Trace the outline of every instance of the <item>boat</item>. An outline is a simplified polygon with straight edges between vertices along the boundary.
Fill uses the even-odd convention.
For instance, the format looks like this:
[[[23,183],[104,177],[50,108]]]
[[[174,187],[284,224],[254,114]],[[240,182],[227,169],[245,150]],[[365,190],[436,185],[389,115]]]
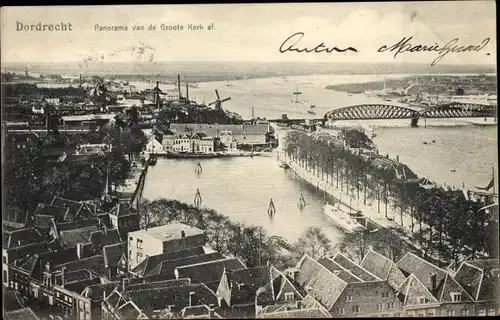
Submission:
[[[288,169],[289,167],[289,165],[285,162],[281,162],[279,165],[280,168]]]
[[[323,208],[323,212],[338,225],[338,226],[347,231],[350,232],[358,231],[363,229],[363,226],[357,222],[357,220],[351,217],[349,213],[345,212],[334,206],[327,203]]]

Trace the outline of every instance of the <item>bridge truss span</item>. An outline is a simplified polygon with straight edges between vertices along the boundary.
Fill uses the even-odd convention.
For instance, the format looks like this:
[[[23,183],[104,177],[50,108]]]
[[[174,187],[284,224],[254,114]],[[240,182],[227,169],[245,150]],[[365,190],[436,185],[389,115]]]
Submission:
[[[419,118],[453,118],[476,117],[496,117],[497,113],[497,105],[487,105],[483,104],[467,103],[454,102],[446,104],[431,107],[423,109],[419,111]]]
[[[387,119],[411,119],[418,116],[418,111],[405,107],[382,104],[363,104],[361,105],[357,105],[345,107],[328,112],[325,116],[325,120],[364,120]]]

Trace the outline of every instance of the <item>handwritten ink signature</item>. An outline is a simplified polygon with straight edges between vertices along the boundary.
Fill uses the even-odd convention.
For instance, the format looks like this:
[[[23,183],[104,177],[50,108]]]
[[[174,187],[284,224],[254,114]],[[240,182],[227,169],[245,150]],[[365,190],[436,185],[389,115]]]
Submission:
[[[489,42],[491,38],[486,38],[478,45],[457,46],[458,38],[453,39],[443,46],[436,43],[433,45],[421,45],[419,44],[414,46],[409,43],[414,37],[408,37],[410,38],[403,37],[403,39],[397,43],[389,47],[384,45],[378,49],[378,52],[383,52],[387,51],[394,52],[394,60],[398,54],[406,52],[438,52],[438,57],[432,61],[431,66],[433,66],[443,59],[444,56],[451,52],[455,53],[472,52],[470,51],[478,52],[482,50]]]
[[[288,51],[302,53],[300,52],[311,53],[321,53],[323,52],[330,53],[334,51],[339,52],[344,52],[348,51],[359,52],[355,47],[349,47],[345,49],[340,49],[336,47],[327,47],[323,42],[313,48],[304,48],[300,49],[295,47],[302,39],[306,35],[302,32],[298,32],[287,38],[284,42],[283,42],[279,48],[279,53],[284,53]]]

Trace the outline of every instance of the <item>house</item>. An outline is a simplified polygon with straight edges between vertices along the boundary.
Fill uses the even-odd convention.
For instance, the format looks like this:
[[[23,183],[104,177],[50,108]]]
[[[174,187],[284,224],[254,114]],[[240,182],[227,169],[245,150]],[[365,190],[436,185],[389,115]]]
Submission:
[[[74,127],[78,126],[95,125],[100,125],[106,122],[115,118],[116,114],[98,114],[94,115],[70,115],[61,117],[61,124],[64,126]]]
[[[454,275],[454,280],[460,284],[465,290],[475,301],[474,311],[474,316],[491,316],[498,315],[499,305],[498,296],[496,300],[494,295],[498,295],[499,263],[497,259],[485,259],[483,260],[475,260],[462,262]]]
[[[158,153],[163,152],[165,151],[161,142],[157,140],[157,136],[156,138],[153,134],[149,139],[147,144],[146,145],[146,151],[150,153]]]
[[[145,277],[160,276],[164,279],[175,279],[176,277],[174,272],[177,267],[181,267],[196,264],[218,260],[224,259],[225,258],[221,253],[217,252],[209,253],[178,259],[162,261],[157,268],[152,269],[149,273],[145,274]]]
[[[139,213],[135,210],[129,202],[119,202],[110,210],[109,215],[110,222],[112,226],[118,230],[121,239],[126,239],[128,233],[139,230],[140,222],[140,217]]]
[[[104,262],[106,270],[107,278],[113,280],[127,275],[128,268],[127,251],[127,244],[124,240],[124,242],[120,242],[103,246],[103,250]]]
[[[237,139],[232,135],[232,131],[221,131],[220,134],[219,139],[220,137],[220,142],[229,150],[236,150],[237,148]]]
[[[267,135],[271,130],[269,123],[263,124],[244,124],[240,125],[224,124],[204,124],[172,123],[170,126],[170,130],[175,133],[182,134],[194,132],[203,133],[207,136],[217,138],[219,138],[222,132],[230,132],[238,145],[261,145],[267,143]]]
[[[287,318],[301,319],[310,318],[331,318],[331,316],[328,312],[323,309],[319,308],[313,308],[301,309],[301,308],[289,310],[283,306],[276,310],[270,311],[266,306],[262,311],[256,318],[262,318],[267,319],[280,318],[278,319]]]
[[[148,256],[152,256],[172,251],[194,247],[205,246],[205,238],[204,231],[181,223],[173,223],[145,230],[132,231],[128,233],[129,268],[132,269],[143,261]]]
[[[208,315],[215,315],[214,309],[218,306],[218,300],[214,293],[203,284],[192,284],[184,280],[181,282],[164,282],[159,285],[155,283],[144,284],[139,288],[130,286],[128,279],[122,279],[122,288],[117,288],[107,295],[102,303],[102,319],[118,320],[133,319],[150,319],[159,318],[163,319],[174,318],[180,318],[183,314],[189,319],[189,312],[195,312],[199,314],[200,310],[189,310],[189,308],[206,306],[205,310],[207,309],[211,311]]]
[[[194,256],[204,255],[206,252],[205,248],[202,246],[188,248],[150,256],[145,258],[142,262],[132,269],[130,273],[136,277],[144,277],[152,274],[156,274],[155,270],[161,270],[163,261],[164,262],[172,260],[177,260]]]
[[[203,133],[199,132],[197,133],[181,133],[176,135],[172,149],[173,151],[177,152],[181,152],[210,153],[215,151],[215,141],[214,137],[210,137]]]
[[[16,260],[25,258],[30,255],[47,251],[48,243],[41,233],[34,228],[24,228],[15,230],[3,232],[2,237],[3,238],[2,245],[2,257],[3,261],[2,266],[3,271],[2,274],[2,281],[4,285],[15,289],[16,284],[10,279],[11,267]]]
[[[211,261],[178,267],[173,271],[177,279],[182,278],[189,278],[194,283],[204,283],[212,290],[216,291],[220,284],[221,279],[225,270],[233,270],[246,269],[246,266],[237,258],[226,258],[224,259]]]
[[[79,155],[103,155],[112,151],[112,145],[110,144],[81,144],[76,147],[76,154]]]

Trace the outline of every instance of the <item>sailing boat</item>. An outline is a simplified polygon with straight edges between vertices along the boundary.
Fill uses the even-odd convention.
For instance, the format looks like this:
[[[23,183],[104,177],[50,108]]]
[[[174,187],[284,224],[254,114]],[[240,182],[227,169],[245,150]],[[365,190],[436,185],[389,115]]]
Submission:
[[[296,86],[296,88],[294,92],[293,93],[294,97],[295,95],[295,100],[291,99],[293,100],[290,102],[296,103],[300,103],[299,99],[299,95],[303,94],[302,93],[301,91],[300,93],[298,86]]]

